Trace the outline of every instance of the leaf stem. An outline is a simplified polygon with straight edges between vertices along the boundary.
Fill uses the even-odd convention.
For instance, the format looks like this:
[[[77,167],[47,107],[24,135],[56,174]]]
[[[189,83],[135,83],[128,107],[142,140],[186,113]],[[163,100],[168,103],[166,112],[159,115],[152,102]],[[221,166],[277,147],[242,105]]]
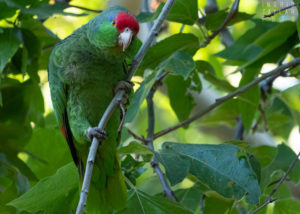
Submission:
[[[130,69],[128,72],[127,80],[131,80],[133,76],[145,55],[163,22],[166,18],[175,0],[167,0],[167,1],[162,10],[157,20],[153,26],[146,40],[141,47],[137,54],[134,58]],[[92,175],[93,167],[95,160],[96,153],[100,142],[95,138],[94,138],[92,142],[88,156],[86,168],[79,202],[77,207],[76,214],[82,214],[86,205],[87,198]],[[104,113],[100,121],[98,126],[100,129],[104,129],[109,119],[116,108],[121,102],[125,91],[120,89],[114,97]]]

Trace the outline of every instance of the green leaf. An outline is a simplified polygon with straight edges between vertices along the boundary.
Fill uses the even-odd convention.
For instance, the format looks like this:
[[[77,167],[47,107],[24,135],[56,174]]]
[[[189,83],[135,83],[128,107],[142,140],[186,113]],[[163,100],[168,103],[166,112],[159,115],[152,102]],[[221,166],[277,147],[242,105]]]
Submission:
[[[35,128],[32,137],[27,145],[24,150],[30,154],[26,163],[37,176],[39,178],[43,178],[43,177],[52,175],[59,168],[71,161],[71,156],[67,144],[60,131],[60,130],[52,128]]]
[[[24,88],[25,92],[25,96],[24,97],[25,103],[29,106],[27,114],[28,118],[29,121],[33,121],[36,124],[42,126],[44,123],[44,116],[43,118],[44,110],[44,101],[42,93],[40,88],[38,84],[33,83],[29,82],[26,82],[26,87]]]
[[[182,181],[188,173],[190,173],[195,176],[210,189],[215,191],[227,198],[241,199],[245,195],[247,195],[246,201],[251,204],[255,204],[259,201],[260,191],[256,175],[249,164],[246,153],[243,157],[241,151],[237,146],[224,144],[220,145],[211,145],[183,144],[167,142],[163,144],[162,149],[157,155],[158,160],[164,165],[167,176],[172,185],[174,185]]]
[[[125,209],[119,212],[116,213],[119,214],[127,214],[137,213],[146,214],[150,213],[161,214],[192,214],[193,212],[183,207],[178,203],[166,198],[155,196],[148,195],[148,194],[137,189],[133,186],[132,185],[132,189],[129,191],[127,205]]]
[[[38,6],[39,7],[33,8],[21,8],[22,11],[29,14],[36,15],[40,18],[38,19],[46,19],[54,14],[61,14],[67,16],[67,15],[72,16],[84,16],[88,15],[84,13],[83,14],[79,14],[67,12],[64,12],[65,9],[69,7],[68,4],[62,3],[49,4],[47,3],[43,3]]]
[[[254,154],[258,159],[261,165],[261,167],[264,167],[271,163],[275,156],[277,152],[277,148],[269,146],[261,146],[257,147],[249,147],[248,150],[249,152]]]
[[[181,34],[176,34],[169,37],[157,43],[148,50],[141,64],[140,69],[141,70],[146,70],[144,69],[149,68],[153,69],[156,68],[159,64],[170,56],[175,52],[179,50],[187,53],[191,55],[195,55],[193,54],[198,50],[199,46],[199,42],[197,37],[196,37],[192,34],[187,34],[179,33]]]
[[[133,141],[129,143],[129,145],[122,147],[118,149],[118,152],[122,154],[139,154],[143,155],[152,154],[151,151],[149,151],[148,147],[142,144],[135,141]]]
[[[300,209],[300,205],[299,201],[292,199],[285,199],[283,200],[279,200],[275,202],[275,205],[273,209],[273,214],[298,214]]]
[[[195,64],[193,60],[192,56],[182,51],[176,51],[176,52],[163,62],[161,64],[159,67],[165,71],[168,72],[178,75],[180,75],[186,79],[194,69],[195,68]]]
[[[194,211],[194,214],[196,210],[199,209],[200,203],[200,201],[203,196],[205,192],[199,188],[199,183],[196,183],[193,187],[185,189],[179,189],[174,192],[174,193],[181,204],[185,206],[184,207],[188,208]]]
[[[286,172],[290,165],[292,161],[296,158],[296,154],[289,147],[284,144],[280,144],[277,148],[277,152],[276,156],[273,160],[269,165],[262,169],[261,183],[260,185],[262,190],[263,190],[273,181],[282,177],[284,172]],[[292,171],[290,173],[288,177],[295,183],[297,183],[300,179],[300,161],[298,160]]]
[[[73,163],[70,163],[57,170],[57,171],[53,176],[47,177],[41,180],[33,187],[27,192],[18,198],[8,203],[8,205],[13,206],[17,208],[31,213],[42,212],[49,214],[66,213],[70,213],[74,203],[75,197],[78,193],[79,181],[77,168]]]
[[[222,25],[228,14],[227,9],[223,9],[213,13],[209,13],[205,18],[205,25],[208,29],[213,31],[216,30]],[[254,15],[241,12],[238,12],[231,20],[227,25],[228,26],[234,25],[236,23],[243,21],[245,21],[253,17],[253,16]]]
[[[217,56],[222,57],[229,60],[227,63],[234,65],[243,65],[243,67],[247,67],[261,59],[269,54],[271,54],[276,50],[278,50],[280,54],[282,50],[277,49],[287,42],[289,38],[293,36],[296,30],[296,25],[292,22],[282,22],[278,24],[272,23],[266,21],[262,21],[254,20],[256,26],[248,31],[233,44],[233,45],[217,54]]]
[[[176,0],[172,8],[167,17],[167,20],[189,25],[193,25],[198,18],[198,1],[196,0],[187,0],[189,1],[183,0]]]
[[[282,138],[287,140],[289,137],[290,133],[296,124],[297,120],[297,116],[296,114],[297,112],[293,110],[290,106],[290,102],[286,102],[285,100],[280,97],[274,95],[273,99],[272,106],[267,109],[266,114],[267,121],[271,132],[273,135],[282,137]]]
[[[221,123],[229,124],[231,126],[235,126],[237,122],[236,118],[239,116],[238,104],[238,100],[236,99],[231,99],[224,103],[219,106],[216,110],[205,116],[201,122],[203,124],[212,126],[213,125],[215,126],[220,124]]]
[[[299,93],[300,89],[300,84],[298,84],[285,90],[281,93],[281,95],[288,105],[295,110],[299,111],[300,113],[300,97]]]
[[[165,82],[168,88],[168,94],[170,102],[170,104],[176,115],[179,120],[182,121],[188,118],[192,110],[195,105],[194,100],[192,96],[188,91],[188,89],[190,86],[190,80],[184,80],[183,76],[168,75],[166,79],[165,78]]]
[[[18,37],[18,30],[10,28],[2,28],[3,32],[1,33],[0,34],[0,51],[1,49],[0,56],[0,74],[1,74],[5,66],[10,59],[16,52],[18,50],[19,46],[21,43],[20,39]]]
[[[130,101],[130,104],[128,108],[126,113],[126,117],[125,122],[132,122],[134,119],[138,111],[144,100],[148,94],[160,72],[160,70],[156,70],[152,71],[148,70],[146,72],[147,75],[144,80],[141,84],[137,91],[135,93]]]
[[[5,2],[0,2],[0,12],[1,10],[0,16],[0,20],[3,19],[10,17],[11,17],[16,13],[16,9],[8,6],[7,5]]]
[[[206,80],[213,84],[215,87],[219,88],[228,92],[231,92],[235,90],[235,89],[228,81],[221,79],[219,79],[216,75],[216,73],[213,67],[210,63],[206,61],[198,60],[199,61],[195,61],[196,68],[198,72],[200,72]]]

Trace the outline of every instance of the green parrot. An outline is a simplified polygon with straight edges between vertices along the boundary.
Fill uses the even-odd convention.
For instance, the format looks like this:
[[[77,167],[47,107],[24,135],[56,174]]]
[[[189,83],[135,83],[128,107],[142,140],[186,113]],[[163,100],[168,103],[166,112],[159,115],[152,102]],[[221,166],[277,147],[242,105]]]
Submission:
[[[110,213],[114,210],[119,210],[125,207],[126,204],[127,192],[116,151],[117,144],[118,130],[121,115],[120,111],[116,111],[111,117],[106,128],[106,133],[97,127],[99,121],[114,95],[116,89],[122,89],[129,86],[123,80],[127,71],[126,62],[134,57],[139,47],[140,42],[136,36],[139,30],[139,25],[136,19],[124,8],[116,6],[107,9],[93,19],[87,24],[76,30],[68,37],[56,45],[51,54],[48,69],[50,89],[54,111],[58,122],[67,141],[73,159],[78,168],[81,179],[82,178],[89,150],[90,142],[94,137],[104,141],[98,149],[89,192],[86,210],[88,214]]]

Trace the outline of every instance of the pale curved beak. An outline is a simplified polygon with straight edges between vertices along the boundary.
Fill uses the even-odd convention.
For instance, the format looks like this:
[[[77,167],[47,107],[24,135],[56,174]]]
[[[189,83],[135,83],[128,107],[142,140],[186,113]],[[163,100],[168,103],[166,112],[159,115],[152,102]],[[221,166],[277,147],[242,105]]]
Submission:
[[[118,45],[122,47],[123,52],[127,49],[131,42],[134,34],[132,30],[128,28],[125,28],[123,32],[119,35],[118,41]]]

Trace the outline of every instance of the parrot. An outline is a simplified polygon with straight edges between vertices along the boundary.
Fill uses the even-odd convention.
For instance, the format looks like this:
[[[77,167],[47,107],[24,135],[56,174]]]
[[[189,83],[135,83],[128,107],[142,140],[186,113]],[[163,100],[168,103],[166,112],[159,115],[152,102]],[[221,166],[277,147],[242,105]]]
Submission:
[[[141,44],[137,37],[139,26],[137,19],[124,8],[119,6],[114,6],[106,9],[86,24],[76,30],[69,36],[55,45],[50,56],[48,68],[48,74],[51,98],[55,116],[69,146],[72,158],[78,169],[81,180],[83,176],[90,145],[94,137],[103,141],[97,151],[86,207],[87,214],[103,214],[110,213],[115,210],[120,210],[126,206],[127,191],[120,165],[120,161],[117,152],[117,139],[119,134],[118,129],[122,116],[120,111],[115,111],[108,122],[105,131],[98,128],[97,125],[117,90],[132,88],[131,83],[124,80],[130,62],[137,52]]]

